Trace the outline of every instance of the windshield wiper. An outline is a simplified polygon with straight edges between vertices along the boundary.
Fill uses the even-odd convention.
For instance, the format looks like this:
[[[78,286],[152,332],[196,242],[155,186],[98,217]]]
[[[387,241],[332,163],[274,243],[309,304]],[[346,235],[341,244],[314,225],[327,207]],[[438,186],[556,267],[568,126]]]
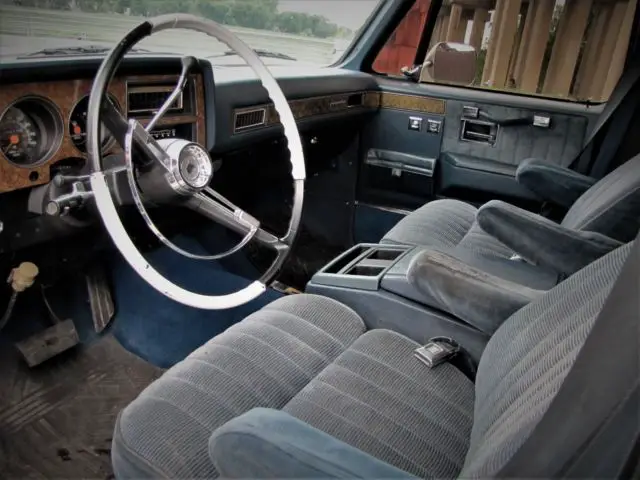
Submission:
[[[297,61],[297,59],[289,55],[283,53],[270,51],[263,49],[253,49],[256,54],[260,57],[286,60]],[[212,58],[228,56],[238,56],[237,52],[232,50],[228,50],[219,55],[214,55],[208,58]]]
[[[94,45],[88,45],[84,46],[79,46],[59,47],[47,48],[23,55],[19,58],[46,56],[91,55],[104,54],[109,52],[113,48]],[[133,48],[129,53],[149,52],[149,50]]]

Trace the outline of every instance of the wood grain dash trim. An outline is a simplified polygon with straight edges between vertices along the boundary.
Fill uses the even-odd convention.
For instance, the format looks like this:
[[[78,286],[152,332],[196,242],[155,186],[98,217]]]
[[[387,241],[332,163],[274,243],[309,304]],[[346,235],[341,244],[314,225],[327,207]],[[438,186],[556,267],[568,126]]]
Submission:
[[[446,101],[436,98],[411,95],[385,92],[380,92],[380,108],[387,109],[395,109],[419,112],[424,113],[440,115],[444,115],[446,111]]]
[[[87,156],[76,149],[71,139],[68,123],[71,111],[80,99],[89,94],[93,83],[93,79],[78,79],[70,81],[53,81],[33,83],[20,83],[4,85],[0,89],[0,112],[5,111],[7,107],[22,98],[32,96],[41,97],[53,103],[61,115],[64,128],[62,140],[59,148],[46,163],[31,167],[15,166],[0,153],[0,193],[45,184],[50,181],[50,170],[53,165],[67,158]],[[191,123],[195,126],[196,142],[206,145],[206,128],[204,96],[204,86],[202,75],[192,75],[191,77],[195,84],[195,111],[190,115],[174,115],[168,114],[159,122],[158,127],[180,123]],[[127,84],[134,85],[173,84],[177,83],[178,75],[143,75],[116,77],[109,86],[109,93],[114,97],[123,112],[127,108]],[[114,144],[105,154],[120,153],[122,148]],[[140,118],[143,124],[148,123],[149,119]]]

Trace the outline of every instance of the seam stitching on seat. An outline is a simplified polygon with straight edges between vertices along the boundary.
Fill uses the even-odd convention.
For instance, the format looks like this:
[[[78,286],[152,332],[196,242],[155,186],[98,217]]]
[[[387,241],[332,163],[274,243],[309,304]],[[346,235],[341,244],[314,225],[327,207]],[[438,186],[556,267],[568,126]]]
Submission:
[[[365,436],[386,447],[415,467],[420,470],[426,470],[424,467],[420,466],[394,447],[374,436],[369,433],[360,426],[343,416],[331,410],[329,410],[323,406],[307,398],[297,397],[296,401],[308,403],[330,414],[331,415],[340,419],[346,423],[353,426]]]
[[[164,470],[154,465],[143,456],[130,447],[122,430],[120,422],[122,411],[118,416],[116,423],[116,427],[117,431],[113,438],[119,438],[120,440],[119,444],[133,457],[155,473],[158,473],[160,477],[167,479],[171,478]],[[172,455],[172,458],[176,458],[181,465],[186,466],[183,459],[176,455]],[[168,447],[172,447],[172,444],[167,443],[163,437],[161,440],[164,445]]]
[[[323,329],[313,323],[298,315],[294,313],[284,311],[271,307],[270,309],[268,304],[267,306],[263,307],[262,311],[268,311],[289,316],[297,319],[302,321],[306,324],[310,325],[314,329],[322,333],[336,343],[344,348],[349,347],[343,343],[335,337]]]
[[[411,377],[410,377],[399,370],[375,359],[375,358],[361,351],[354,349],[350,349],[349,351],[363,356],[369,359],[374,362],[379,364],[385,368],[394,372],[400,375],[408,380],[415,385],[420,386],[421,384],[417,382]],[[440,396],[435,392],[433,392],[435,396],[458,411],[464,415],[469,415],[461,410],[458,405]]]
[[[226,349],[234,353],[247,360],[249,364],[255,367],[257,366],[257,370],[264,372],[265,376],[271,379],[277,384],[282,387],[285,392],[289,393],[292,387],[294,390],[298,389],[287,384],[284,384],[278,379],[269,374],[262,366],[258,364],[252,359],[242,354],[235,349],[224,344],[218,343],[217,342],[216,347]],[[292,398],[298,392],[296,391],[292,392],[294,393],[288,398]]]
[[[336,367],[345,371],[363,380],[374,388],[387,395],[399,403],[406,406],[410,410],[414,411],[417,415],[422,417],[429,422],[440,427],[445,431],[453,436],[464,444],[469,443],[462,437],[458,436],[456,432],[447,428],[441,424],[437,424],[433,418],[429,417],[423,412],[414,407],[410,404],[403,401],[392,393],[387,390],[380,387],[365,377],[345,366],[333,363],[331,367]],[[324,380],[319,376],[316,379],[328,385],[328,382]],[[462,415],[468,420],[472,421],[472,416],[467,414],[468,415]],[[433,389],[428,388],[429,393],[431,393]],[[436,398],[438,398],[435,394]]]
[[[307,342],[292,333],[285,330],[271,323],[262,322],[264,323],[260,323],[260,327],[267,327],[272,328],[291,338],[296,342],[307,347],[311,351],[321,358],[325,360],[325,364],[329,364],[332,360],[332,359],[322,353],[317,349],[313,347]],[[251,319],[248,323],[259,323],[257,319]]]
[[[434,450],[443,456],[447,457],[453,464],[459,464],[449,457],[446,452],[439,450],[436,446],[429,443],[425,437],[423,437],[417,432],[400,423],[382,412],[372,405],[335,386],[321,378],[316,378],[317,381],[329,387],[343,395],[367,407],[377,414],[386,419],[427,444]],[[462,437],[438,423],[433,419],[428,417],[415,408],[401,401],[396,397],[381,389],[380,390],[385,393],[393,399],[406,406],[416,414],[424,418],[427,422],[449,434],[456,440],[464,446],[468,446],[468,442]],[[340,367],[346,370],[354,374],[347,367]],[[369,384],[374,385],[370,382],[365,379]],[[432,391],[429,388],[429,393]]]
[[[269,403],[267,398],[264,398],[256,392],[256,389],[252,388],[246,384],[237,380],[235,376],[233,376],[219,367],[212,363],[200,358],[193,357],[188,360],[204,364],[217,371],[224,375],[227,378],[231,380],[255,397],[260,401],[264,401],[265,403]],[[167,378],[174,379],[178,379],[182,378],[171,374],[169,374]],[[207,394],[210,392],[201,389],[197,389]],[[185,381],[187,380],[181,379]]]

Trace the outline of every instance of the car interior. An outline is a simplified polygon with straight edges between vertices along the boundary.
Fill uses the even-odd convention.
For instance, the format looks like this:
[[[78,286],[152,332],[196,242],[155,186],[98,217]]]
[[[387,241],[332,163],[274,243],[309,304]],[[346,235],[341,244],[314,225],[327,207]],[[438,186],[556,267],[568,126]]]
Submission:
[[[0,478],[9,478],[587,478],[636,478],[640,473],[640,138],[640,36],[637,0],[381,0],[337,61],[328,66],[296,62],[272,65],[236,31],[209,18],[180,10],[142,18],[105,51],[85,49],[77,55],[30,55],[0,58],[0,273],[8,280],[0,289]],[[226,64],[196,55],[135,50],[141,41],[176,30],[202,33],[227,45],[244,63]]]

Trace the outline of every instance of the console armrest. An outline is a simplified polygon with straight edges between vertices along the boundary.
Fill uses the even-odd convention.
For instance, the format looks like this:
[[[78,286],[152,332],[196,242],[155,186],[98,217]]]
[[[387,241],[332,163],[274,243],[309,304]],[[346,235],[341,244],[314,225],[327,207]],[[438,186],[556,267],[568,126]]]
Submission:
[[[542,160],[532,158],[522,161],[516,172],[516,180],[521,184],[543,199],[569,209],[580,196],[596,183],[596,179],[586,176],[567,168]]]
[[[541,216],[500,201],[493,200],[481,207],[477,214],[477,220],[481,228],[531,263],[549,268],[564,276],[569,276],[622,244],[618,241],[598,233],[569,229]]]
[[[409,281],[425,296],[424,302],[452,314],[486,333],[491,334],[512,314],[545,292],[530,288],[490,274],[470,266],[454,257],[435,250],[425,250],[414,258],[408,272]]]
[[[257,478],[289,479],[316,478],[322,479],[339,478],[416,479],[413,476],[325,433],[280,410],[256,408],[228,422],[213,433],[209,441],[209,456],[222,478],[236,478],[240,479]]]

